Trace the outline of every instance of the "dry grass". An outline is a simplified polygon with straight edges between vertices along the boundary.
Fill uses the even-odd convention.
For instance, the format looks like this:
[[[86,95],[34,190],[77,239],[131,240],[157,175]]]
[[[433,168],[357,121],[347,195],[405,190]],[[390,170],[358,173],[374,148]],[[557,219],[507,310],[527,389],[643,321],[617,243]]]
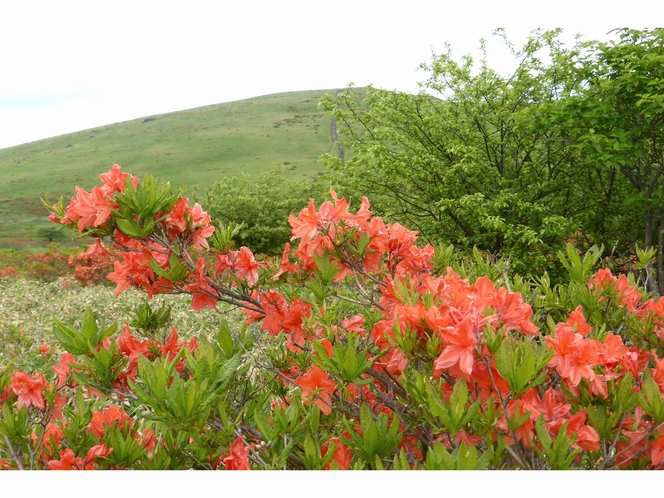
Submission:
[[[54,351],[59,351],[52,331],[54,318],[68,325],[78,325],[86,309],[91,308],[99,323],[108,326],[115,322],[121,327],[129,317],[126,311],[145,300],[145,294],[135,290],[126,291],[116,298],[112,287],[102,286],[84,286],[69,278],[62,278],[50,284],[22,278],[7,278],[0,281],[0,368],[11,365],[19,369],[31,366],[30,357],[39,356],[39,344],[46,344]],[[171,306],[171,324],[182,338],[209,336],[218,330],[220,319],[224,316],[231,323],[238,323],[242,319],[238,310],[232,310],[220,304],[217,311],[209,309],[194,313],[189,307],[192,298],[186,295],[160,295],[153,298],[150,304],[155,308],[165,304]]]

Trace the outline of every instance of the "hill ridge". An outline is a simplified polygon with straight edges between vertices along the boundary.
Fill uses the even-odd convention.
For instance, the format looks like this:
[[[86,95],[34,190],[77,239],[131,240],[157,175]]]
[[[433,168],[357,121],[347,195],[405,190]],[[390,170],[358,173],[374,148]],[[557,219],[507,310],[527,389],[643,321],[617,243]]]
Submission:
[[[53,200],[63,194],[67,200],[73,193],[76,185],[88,190],[98,183],[98,175],[117,163],[126,171],[136,175],[151,174],[174,185],[185,184],[188,195],[207,188],[223,177],[246,171],[256,175],[282,165],[290,177],[314,179],[323,172],[318,159],[324,152],[333,152],[330,117],[318,108],[318,102],[325,93],[336,93],[337,89],[279,93],[143,117],[56,136],[0,150],[0,247],[18,247],[43,243],[36,234],[39,228],[50,226],[38,197],[48,194]]]

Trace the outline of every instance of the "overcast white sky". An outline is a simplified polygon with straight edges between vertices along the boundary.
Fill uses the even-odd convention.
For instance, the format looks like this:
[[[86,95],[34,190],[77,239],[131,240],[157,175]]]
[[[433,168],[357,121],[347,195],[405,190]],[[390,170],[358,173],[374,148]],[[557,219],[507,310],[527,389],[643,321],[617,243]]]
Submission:
[[[608,30],[622,26],[638,28],[663,22],[664,2],[656,0],[620,2],[589,0],[436,0],[340,0],[334,1],[302,0],[133,1],[3,0],[0,4],[0,148],[130,119],[280,92],[345,87],[350,81],[359,86],[370,84],[381,88],[414,91],[426,75],[416,68],[434,52],[442,53],[445,41],[450,42],[456,56],[476,51],[480,37],[490,39],[493,29],[503,26],[518,46],[532,29],[562,27],[569,36],[580,32],[586,39],[606,39]],[[493,67],[502,68],[508,59],[497,51],[488,60]]]

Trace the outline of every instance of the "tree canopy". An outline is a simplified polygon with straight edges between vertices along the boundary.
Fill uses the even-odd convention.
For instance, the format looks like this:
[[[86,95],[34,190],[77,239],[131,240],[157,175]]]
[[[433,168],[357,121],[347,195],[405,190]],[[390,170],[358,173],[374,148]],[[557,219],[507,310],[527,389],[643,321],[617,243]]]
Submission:
[[[223,179],[207,190],[202,201],[215,223],[234,224],[240,227],[234,237],[238,246],[243,245],[251,247],[258,253],[271,255],[281,254],[285,243],[290,240],[291,230],[287,220],[290,214],[297,213],[306,206],[310,197],[320,198],[326,195],[330,186],[323,181],[294,180],[287,177],[283,169],[278,168],[254,178],[248,172]]]
[[[531,273],[554,270],[555,254],[570,240],[587,246],[604,244],[605,251],[634,249],[636,243],[647,247],[664,242],[655,236],[655,226],[664,225],[660,186],[664,163],[661,158],[661,122],[664,105],[663,30],[624,30],[615,31],[617,40],[605,43],[577,41],[571,48],[560,41],[561,30],[534,31],[521,49],[514,48],[502,30],[495,31],[516,60],[516,69],[504,76],[489,66],[483,41],[481,61],[468,56],[453,59],[450,47],[421,66],[429,74],[416,95],[367,87],[364,99],[353,89],[324,99],[320,104],[337,120],[348,160],[327,155],[324,160],[336,173],[346,195],[369,195],[379,213],[420,230],[425,240],[509,255],[520,272]]]

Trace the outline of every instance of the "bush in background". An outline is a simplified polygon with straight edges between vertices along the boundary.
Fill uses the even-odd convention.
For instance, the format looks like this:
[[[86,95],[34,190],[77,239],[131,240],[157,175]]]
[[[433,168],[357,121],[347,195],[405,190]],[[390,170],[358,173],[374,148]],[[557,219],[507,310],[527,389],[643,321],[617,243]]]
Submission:
[[[221,180],[205,193],[205,198],[201,201],[217,226],[221,223],[226,225],[230,223],[243,225],[234,238],[237,245],[250,247],[257,253],[272,255],[281,254],[284,245],[291,237],[291,229],[287,221],[289,215],[298,212],[307,205],[309,198],[320,199],[329,191],[329,184],[323,180],[313,181],[288,179],[283,168],[278,168],[254,178],[250,174],[244,173]]]
[[[40,252],[5,250],[0,251],[0,278],[16,276],[39,280],[43,282],[52,282],[62,277],[71,276],[80,283],[87,285],[95,283],[107,283],[106,275],[112,271],[114,258],[112,254],[97,242],[86,251],[79,248],[62,248],[55,244],[49,245],[47,249]]]

